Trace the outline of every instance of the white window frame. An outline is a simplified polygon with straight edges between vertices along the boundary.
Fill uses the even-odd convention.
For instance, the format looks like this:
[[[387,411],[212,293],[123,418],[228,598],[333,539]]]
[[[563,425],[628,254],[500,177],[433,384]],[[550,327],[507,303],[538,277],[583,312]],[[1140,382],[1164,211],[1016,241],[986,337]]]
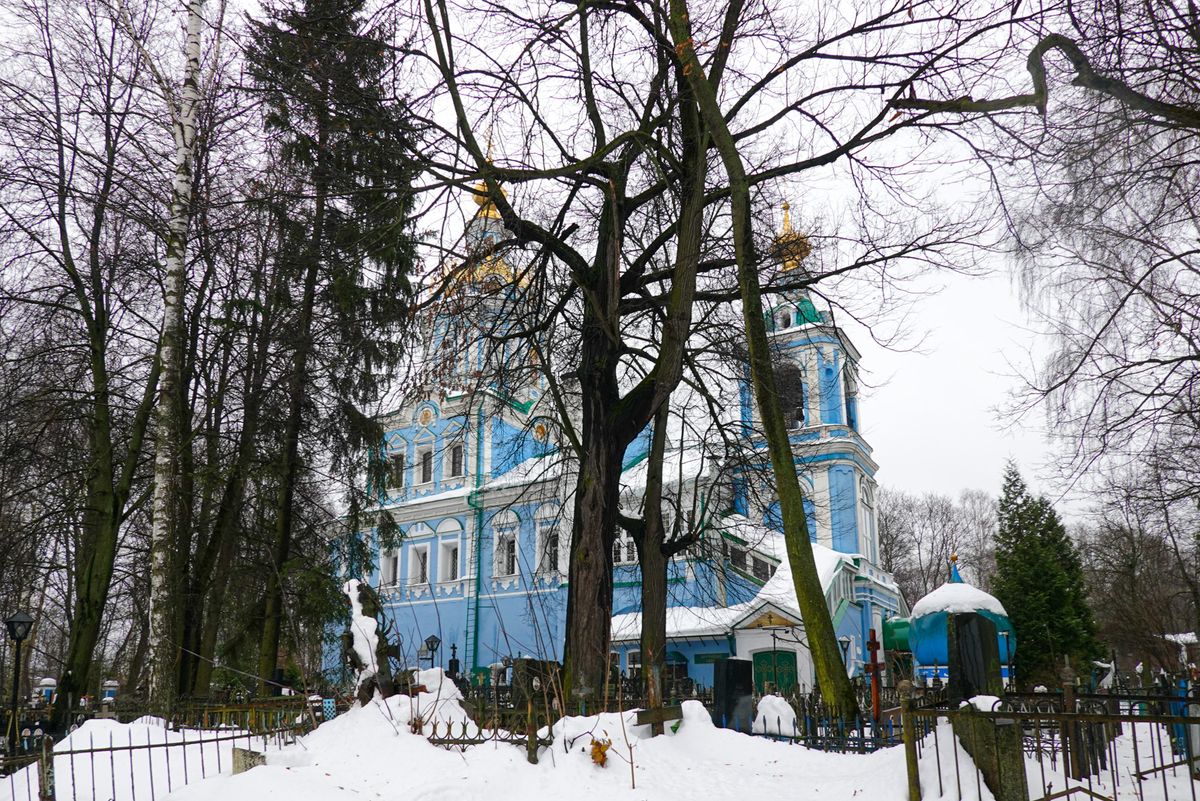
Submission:
[[[407,462],[406,454],[407,450],[404,446],[390,453],[388,457],[388,473],[387,484],[389,489],[397,490],[405,488],[407,484],[406,478]],[[396,469],[398,464],[399,470]]]
[[[434,449],[431,443],[430,445],[418,445],[416,452],[416,456],[413,467],[414,473],[414,485],[423,485],[433,483],[435,471],[434,460]],[[428,460],[428,478],[425,470],[426,460]]]
[[[542,521],[538,526],[538,572],[548,574],[561,574],[561,549],[562,541],[560,529],[557,521]],[[555,540],[554,547],[552,553],[548,547],[552,536]]]
[[[545,575],[562,575],[562,549],[563,541],[560,515],[561,507],[556,503],[551,502],[544,504],[537,509],[534,515],[534,522],[536,537],[537,573]],[[549,558],[547,548],[551,534],[557,538],[554,559]]]
[[[381,553],[380,562],[380,586],[383,587],[395,586],[398,582],[399,564],[399,551],[395,549],[389,549]]]
[[[460,442],[452,442],[446,449],[444,456],[446,478],[458,478],[465,477],[466,473],[466,454],[464,445]],[[458,455],[459,464],[456,472],[454,465],[456,451]]]
[[[459,540],[455,539],[440,542],[438,561],[439,581],[443,583],[457,582],[461,577],[460,562],[461,549]]]
[[[860,479],[859,508],[859,527],[860,547],[864,556],[868,557],[874,565],[875,561],[875,507],[873,493],[869,483],[865,478]]]
[[[408,568],[408,586],[423,586],[429,584],[429,557],[430,549],[428,543],[410,545]],[[422,568],[424,573],[423,578],[421,574]]]
[[[627,532],[621,531],[618,536],[614,541],[614,565],[623,566],[638,565],[638,557],[636,545],[631,535]]]
[[[519,528],[505,528],[496,530],[495,541],[494,566],[493,575],[499,578],[509,578],[517,575],[519,567],[518,535]]]

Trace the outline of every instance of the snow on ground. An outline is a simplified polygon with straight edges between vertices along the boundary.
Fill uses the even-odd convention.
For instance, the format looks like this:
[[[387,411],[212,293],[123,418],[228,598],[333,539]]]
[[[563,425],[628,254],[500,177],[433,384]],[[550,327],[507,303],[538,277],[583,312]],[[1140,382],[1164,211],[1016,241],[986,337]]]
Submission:
[[[899,747],[864,756],[827,754],[713,727],[708,714],[698,702],[684,702],[684,719],[676,732],[650,739],[648,726],[636,727],[634,713],[565,718],[553,727],[554,745],[542,751],[539,765],[528,765],[522,747],[496,743],[474,746],[461,753],[438,747],[409,731],[408,724],[418,706],[403,696],[379,701],[326,723],[296,746],[268,756],[268,764],[236,777],[222,777],[187,787],[171,796],[172,801],[257,801],[264,799],[323,801],[402,798],[408,801],[460,801],[465,798],[492,801],[532,801],[540,799],[638,799],[674,801],[681,797],[704,799],[761,797],[786,789],[789,798],[901,800],[906,799],[904,752]],[[606,768],[594,764],[590,754],[593,739],[611,741]]]
[[[548,799],[675,801],[682,797],[698,799],[757,798],[786,792],[788,797],[826,801],[908,801],[904,747],[898,746],[867,755],[823,753],[800,746],[715,728],[702,704],[686,701],[679,727],[653,739],[647,726],[637,727],[635,712],[563,719],[552,728],[553,747],[541,749],[539,765],[528,765],[523,746],[491,742],[458,751],[432,745],[424,736],[453,723],[454,732],[475,730],[458,703],[459,693],[439,669],[420,671],[416,678],[429,692],[371,702],[324,724],[292,746],[266,751],[266,765],[232,777],[228,743],[222,744],[220,776],[212,776],[217,746],[203,746],[207,779],[198,780],[201,745],[171,748],[171,792],[168,797],[165,749],[127,751],[95,759],[95,798],[128,801],[135,784],[138,799],[148,799],[152,754],[155,798],[173,801],[371,801],[376,798],[415,801],[538,801]],[[971,761],[945,721],[921,744],[920,765],[923,801],[992,801],[991,793],[979,783]],[[1182,770],[1157,774],[1138,787],[1129,780],[1134,763],[1128,723],[1125,735],[1115,742],[1121,772],[1116,801],[1182,801],[1191,797],[1189,781]],[[159,723],[144,720],[126,726],[110,721],[91,721],[57,747],[58,751],[127,743],[182,741],[186,734],[166,731]],[[93,798],[91,771],[84,758],[57,757],[58,801]],[[1043,780],[1053,793],[1065,787],[1060,765],[1026,760],[1031,799],[1044,797]],[[36,776],[26,771],[9,780],[0,778],[0,800],[37,798]],[[1140,723],[1136,727],[1142,770],[1153,748],[1169,756],[1169,743],[1151,739],[1162,728]],[[758,710],[769,726],[784,715],[785,701],[768,696]],[[593,741],[609,741],[606,767],[596,766],[591,757]],[[1111,799],[1113,788],[1096,782],[1094,790]],[[185,787],[183,754],[186,750],[189,776]],[[262,751],[262,740],[249,745]],[[189,742],[200,734],[187,732]]]
[[[127,725],[110,719],[91,719],[54,746],[56,752],[97,750],[92,753],[77,753],[55,757],[55,780],[57,801],[101,799],[105,801],[126,801],[164,797],[169,791],[210,776],[231,772],[233,746],[263,751],[271,746],[265,739],[234,730],[170,731],[159,718],[143,717]],[[0,780],[0,801],[38,799],[38,778],[35,764]],[[186,743],[180,746],[151,748],[147,744]]]

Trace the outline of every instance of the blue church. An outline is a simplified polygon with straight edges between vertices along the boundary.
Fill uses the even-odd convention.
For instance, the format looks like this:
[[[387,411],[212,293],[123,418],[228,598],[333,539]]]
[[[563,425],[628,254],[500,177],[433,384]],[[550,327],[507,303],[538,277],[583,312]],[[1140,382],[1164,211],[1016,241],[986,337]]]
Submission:
[[[506,237],[497,211],[483,194],[475,193],[476,210],[465,229],[469,245],[479,256],[460,268],[444,299],[422,323],[425,344],[417,392],[382,419],[390,479],[374,493],[402,533],[397,547],[381,547],[376,531],[361,532],[373,549],[374,567],[370,576],[399,639],[402,662],[460,660],[463,671],[486,675],[510,657],[563,658],[574,469],[568,449],[556,446],[557,416],[537,354],[507,344],[499,355],[479,332],[490,320],[503,326],[506,294],[523,280],[491,246]],[[668,524],[687,524],[697,532],[695,544],[673,557],[669,565],[669,677],[711,687],[714,659],[732,656],[753,660],[757,684],[813,686],[813,671],[784,545],[779,512],[747,376],[741,383],[737,442],[759,467],[739,467],[700,446],[668,445]],[[806,503],[811,545],[848,669],[857,674],[868,659],[867,631],[882,633],[882,620],[909,612],[892,576],[879,566],[875,496],[877,466],[861,433],[856,380],[860,353],[802,291],[784,296],[768,314],[778,380],[790,416],[791,438]],[[613,546],[614,614],[612,623],[613,659],[626,676],[640,671],[640,575],[634,543],[623,533]],[[628,448],[623,465],[622,507],[637,509],[644,491],[648,432]],[[798,270],[809,244],[792,229],[786,205],[775,253],[782,271]],[[499,358],[528,370],[505,370],[507,386],[487,382],[489,362]],[[428,658],[420,648],[432,634],[441,641],[437,654]]]

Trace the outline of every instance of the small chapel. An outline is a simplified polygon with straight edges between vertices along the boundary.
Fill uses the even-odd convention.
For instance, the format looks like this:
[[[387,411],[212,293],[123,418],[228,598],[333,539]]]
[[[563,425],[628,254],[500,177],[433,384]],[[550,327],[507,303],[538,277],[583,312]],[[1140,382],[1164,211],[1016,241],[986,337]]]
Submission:
[[[557,414],[535,354],[517,354],[518,362],[538,368],[502,387],[482,379],[490,355],[482,338],[469,333],[482,317],[504,315],[504,298],[524,280],[494,246],[507,236],[497,210],[478,187],[465,238],[478,257],[459,269],[443,300],[424,321],[420,389],[381,419],[389,480],[371,493],[401,533],[396,546],[382,548],[375,530],[359,533],[373,550],[372,586],[376,589],[405,663],[446,664],[454,657],[464,674],[484,681],[496,668],[522,656],[561,661],[563,653],[574,480],[570,454],[555,441]],[[700,530],[695,544],[672,557],[668,570],[668,679],[689,688],[712,687],[714,661],[728,656],[751,660],[760,692],[768,683],[781,691],[811,689],[814,675],[787,557],[769,468],[726,470],[700,448],[667,445],[671,487],[664,488],[690,509]],[[908,608],[892,576],[879,566],[875,497],[877,465],[861,432],[857,376],[860,354],[844,333],[800,290],[781,296],[767,318],[781,394],[787,393],[792,447],[802,485],[814,558],[849,672],[859,674],[869,658],[868,631],[882,632],[884,619],[907,616]],[[640,574],[633,542],[622,534],[613,545],[613,663],[625,677],[640,672]],[[634,509],[644,490],[649,431],[629,446],[623,462],[622,497]],[[810,247],[802,233],[794,231],[786,204],[772,251],[782,271],[798,270]],[[766,452],[749,383],[740,385],[739,444],[749,453]],[[423,649],[430,637],[440,644],[435,654]]]

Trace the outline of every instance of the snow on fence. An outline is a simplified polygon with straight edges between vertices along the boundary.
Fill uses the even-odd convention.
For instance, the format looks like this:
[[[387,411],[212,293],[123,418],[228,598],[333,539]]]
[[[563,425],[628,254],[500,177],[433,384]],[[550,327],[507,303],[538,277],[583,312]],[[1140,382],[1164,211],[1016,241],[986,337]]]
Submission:
[[[128,725],[106,720],[90,720],[51,749],[48,737],[43,740],[43,754],[0,761],[0,780],[0,801],[153,801],[189,783],[232,770],[235,747],[258,752],[276,750],[294,741],[296,729],[292,727],[257,733],[233,729],[196,730],[192,729],[169,730],[161,720],[144,718]]]

